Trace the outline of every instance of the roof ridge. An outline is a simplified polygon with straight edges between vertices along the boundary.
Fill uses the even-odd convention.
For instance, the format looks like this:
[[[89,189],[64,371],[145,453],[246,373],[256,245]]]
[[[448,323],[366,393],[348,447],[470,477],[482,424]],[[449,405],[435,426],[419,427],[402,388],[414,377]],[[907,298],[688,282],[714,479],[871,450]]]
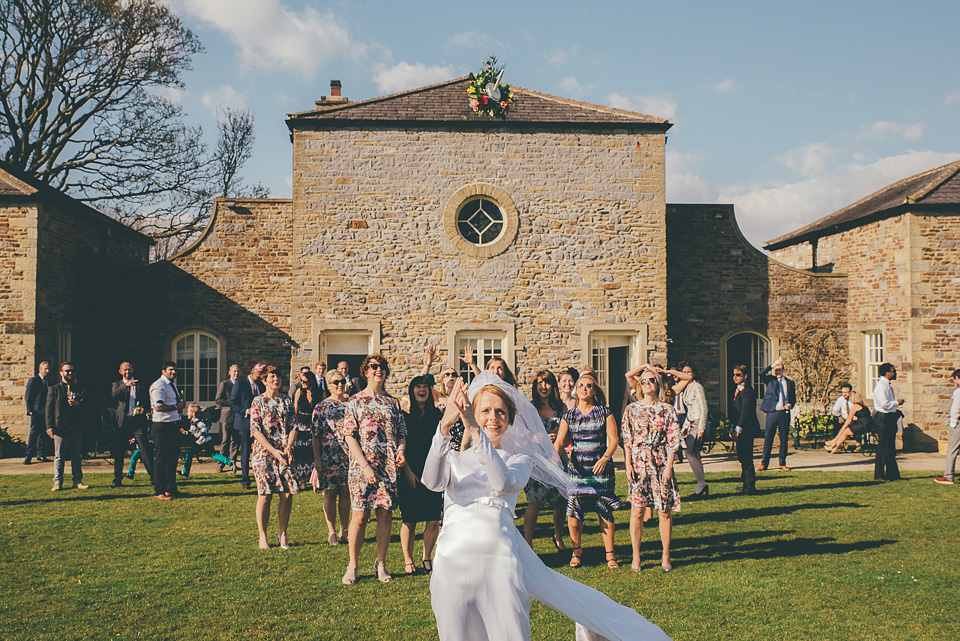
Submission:
[[[666,123],[670,120],[639,112],[616,108],[604,105],[575,100],[514,85],[512,87],[521,92],[526,93],[548,100],[582,108],[589,109],[603,113],[608,113],[642,120],[647,119],[662,123]]]
[[[907,197],[908,203],[915,203],[927,197],[934,191],[949,180],[960,171],[960,160],[952,162],[930,170],[932,172],[938,172],[935,178],[913,194]],[[920,174],[915,175],[917,178]]]
[[[39,188],[27,180],[28,176],[26,174],[10,165],[7,162],[0,160],[0,180],[21,192],[25,195],[31,195],[38,192]]]
[[[366,105],[373,104],[407,95],[411,95],[444,86],[453,84],[468,79],[468,76],[462,76],[457,78],[407,90],[354,102],[349,102],[340,106],[321,109],[317,108],[300,112],[295,112],[287,115],[291,118],[302,117],[319,113],[325,114],[339,112],[353,108]]]

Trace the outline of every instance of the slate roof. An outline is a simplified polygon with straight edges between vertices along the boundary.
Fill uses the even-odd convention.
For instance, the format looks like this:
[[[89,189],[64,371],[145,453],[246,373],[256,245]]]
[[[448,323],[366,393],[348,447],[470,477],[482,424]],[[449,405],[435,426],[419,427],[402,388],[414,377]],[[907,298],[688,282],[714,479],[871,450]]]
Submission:
[[[0,202],[24,202],[39,201],[53,205],[75,215],[85,215],[125,233],[135,236],[138,240],[151,245],[156,244],[152,238],[139,232],[108,216],[84,203],[73,198],[0,160]]]
[[[639,128],[649,130],[665,131],[672,125],[665,119],[629,111],[567,99],[512,85],[515,97],[505,120],[478,116],[469,106],[466,90],[469,84],[467,76],[431,85],[372,99],[330,107],[290,114],[287,121],[289,128],[306,127],[334,128],[352,123],[388,124],[415,123],[423,125],[429,123],[470,127],[498,128],[520,126],[577,126],[607,128]]]
[[[960,205],[960,160],[900,180],[822,218],[796,230],[767,242],[764,249],[774,250],[830,235],[887,217],[901,214],[908,210],[916,210],[933,207],[937,208],[953,205]]]

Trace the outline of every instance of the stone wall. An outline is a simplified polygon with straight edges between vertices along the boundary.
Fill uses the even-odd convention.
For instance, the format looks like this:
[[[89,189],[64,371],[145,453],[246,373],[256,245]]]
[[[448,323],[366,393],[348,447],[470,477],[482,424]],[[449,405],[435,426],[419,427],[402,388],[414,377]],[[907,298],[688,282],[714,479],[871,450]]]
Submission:
[[[37,221],[37,206],[1,206],[0,209],[0,294],[0,426],[9,429],[11,434],[23,436],[30,429],[23,398],[26,380],[35,373],[35,362],[39,362],[35,354]]]
[[[725,412],[728,393],[726,340],[740,332],[758,333],[769,339],[772,347],[771,362],[780,352],[779,338],[786,330],[803,324],[815,328],[837,329],[845,340],[845,320],[846,278],[830,274],[815,274],[792,268],[769,258],[751,245],[740,233],[732,205],[667,205],[668,329],[670,340],[669,359],[671,364],[690,359],[698,365],[711,408]],[[784,353],[789,367],[790,354]]]
[[[319,348],[317,328],[330,323],[380,323],[380,345],[393,366],[391,390],[398,394],[420,366],[426,342],[438,342],[444,350],[443,363],[454,364],[452,327],[508,327],[515,342],[513,362],[520,380],[528,383],[537,369],[585,365],[583,334],[585,327],[645,324],[650,353],[638,357],[662,359],[666,351],[666,288],[664,210],[664,136],[593,132],[479,133],[413,130],[294,131],[294,243],[296,261],[314,280],[296,279],[297,303],[291,327],[297,363],[312,363]],[[476,182],[504,191],[515,206],[519,217],[516,239],[499,255],[480,259],[457,250],[442,221],[457,191]]]

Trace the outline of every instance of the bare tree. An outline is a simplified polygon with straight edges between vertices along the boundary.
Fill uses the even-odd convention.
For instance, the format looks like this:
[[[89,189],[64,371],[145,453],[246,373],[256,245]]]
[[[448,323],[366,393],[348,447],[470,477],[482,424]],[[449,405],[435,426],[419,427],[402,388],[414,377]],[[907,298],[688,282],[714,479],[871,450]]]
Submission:
[[[827,408],[829,400],[838,390],[842,375],[849,371],[849,364],[840,334],[835,330],[808,323],[795,328],[786,330],[781,335],[781,348],[785,353],[786,359],[792,361],[791,369],[795,378],[798,400],[823,410]]]

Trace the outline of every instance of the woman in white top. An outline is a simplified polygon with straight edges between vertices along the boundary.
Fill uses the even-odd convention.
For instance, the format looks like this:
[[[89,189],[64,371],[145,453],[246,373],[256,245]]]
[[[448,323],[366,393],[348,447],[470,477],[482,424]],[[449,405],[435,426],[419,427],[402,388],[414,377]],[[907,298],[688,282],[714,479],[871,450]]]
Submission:
[[[595,641],[606,640],[669,639],[663,631],[629,608],[617,604],[603,594],[547,568],[527,544],[514,524],[513,513],[518,495],[532,475],[539,481],[568,492],[566,478],[533,405],[517,390],[490,372],[483,372],[472,383],[469,396],[460,380],[453,390],[426,461],[422,481],[429,489],[445,492],[444,524],[438,541],[431,584],[431,601],[441,641],[530,640],[530,598],[536,599],[577,621],[577,639]],[[459,418],[471,436],[472,448],[458,453],[450,447],[450,429]]]
[[[676,403],[682,405],[685,411],[685,419],[681,421],[681,435],[683,442],[683,451],[697,481],[697,486],[693,496],[699,498],[708,498],[710,489],[706,482],[700,454],[702,444],[708,425],[708,408],[703,387],[699,381],[697,368],[690,362],[681,362],[676,369],[655,368],[658,374],[668,374],[679,381],[672,387],[677,395]]]

